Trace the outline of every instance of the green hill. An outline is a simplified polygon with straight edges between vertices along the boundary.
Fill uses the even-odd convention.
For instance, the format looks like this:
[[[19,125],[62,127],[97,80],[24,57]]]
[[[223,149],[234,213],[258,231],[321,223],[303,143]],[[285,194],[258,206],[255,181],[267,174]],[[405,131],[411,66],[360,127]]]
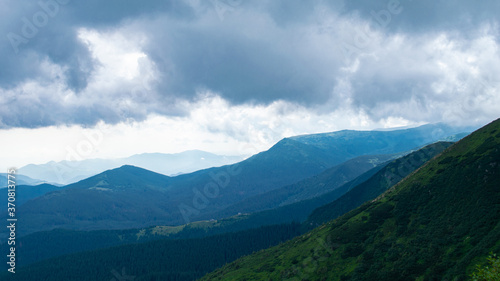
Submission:
[[[201,280],[458,280],[465,280],[475,264],[490,251],[498,252],[500,248],[500,119],[482,128],[454,145],[380,196],[335,220],[321,226],[306,234],[280,245],[240,259],[206,276]]]
[[[366,181],[356,186],[334,201],[315,210],[308,218],[308,224],[317,226],[336,218],[359,206],[367,201],[372,200],[400,181],[414,171],[447,148],[453,143],[445,142],[438,142],[427,146],[406,156],[393,161]]]

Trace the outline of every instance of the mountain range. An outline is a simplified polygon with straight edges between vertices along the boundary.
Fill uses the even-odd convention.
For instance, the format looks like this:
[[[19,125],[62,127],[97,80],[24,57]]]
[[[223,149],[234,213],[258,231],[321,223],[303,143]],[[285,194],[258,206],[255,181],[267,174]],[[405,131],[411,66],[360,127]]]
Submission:
[[[44,183],[44,181],[38,179],[34,179],[28,176],[20,174],[15,174],[15,184],[18,185],[36,185]],[[4,173],[0,173],[0,188],[6,188],[8,185],[8,174]]]
[[[174,154],[156,153],[149,153],[137,154],[126,158],[108,159],[90,159],[78,161],[64,161],[56,162],[52,161],[45,164],[29,164],[18,169],[18,173],[49,183],[56,183],[66,185],[79,181],[107,170],[114,169],[126,165],[136,166],[162,174],[167,175],[176,175],[184,173],[190,173],[198,170],[231,164],[244,160],[244,156],[224,156],[198,150],[192,150]]]
[[[262,251],[257,250],[267,247],[262,239],[276,244],[298,233],[296,224],[258,228],[243,232],[223,234],[199,239],[150,241],[145,243],[121,246],[84,253],[79,253],[40,262],[20,269],[16,277],[37,276],[47,280],[89,280],[113,278],[113,269],[121,269],[136,280],[193,280],[203,272],[219,266],[224,267],[206,276],[202,280],[397,280],[405,279],[420,280],[463,280],[469,270],[490,251],[497,251],[500,232],[498,227],[500,170],[498,165],[500,140],[500,119],[450,147],[450,143],[436,143],[385,164],[381,164],[347,185],[345,193],[313,212],[326,208],[334,210],[337,202],[353,201],[353,209],[359,200],[369,201],[343,215],[289,241]],[[251,255],[223,266],[234,258],[246,254]],[[311,218],[302,227],[320,222]],[[285,205],[278,208],[285,208],[316,198]],[[92,264],[92,274],[81,271]],[[444,150],[440,156],[433,156]]]
[[[374,167],[371,161],[372,168],[348,183],[338,186],[338,178],[361,160],[356,158],[336,167],[329,169],[317,176],[301,181],[300,188],[304,190],[314,189],[319,186],[327,190],[333,190],[323,195],[289,204],[269,210],[247,214],[243,214],[218,220],[194,222],[186,225],[178,226],[157,226],[139,229],[86,231],[64,230],[60,229],[34,233],[22,238],[23,243],[18,249],[25,254],[17,260],[19,265],[24,265],[44,259],[70,253],[96,249],[125,244],[130,244],[166,238],[171,239],[204,238],[208,236],[245,230],[264,226],[296,222],[304,222],[307,229],[314,224],[313,214],[320,213],[332,203],[343,202],[351,209],[343,208],[347,212],[361,204],[365,199],[377,196],[451,145],[453,143],[439,142],[425,147],[395,160],[382,163]],[[72,246],[64,245],[64,241],[72,241]],[[361,193],[359,197],[351,196]],[[295,198],[296,193],[292,193]]]
[[[116,229],[145,227],[155,225],[178,225],[198,220],[217,219],[245,212],[233,207],[249,198],[258,196],[316,175],[332,167],[359,156],[402,153],[422,146],[428,143],[464,132],[462,128],[454,128],[439,123],[410,129],[390,131],[342,131],[333,133],[302,136],[283,139],[267,151],[258,154],[236,164],[202,170],[196,172],[170,177],[129,165],[107,171],[36,198],[27,202],[18,210],[18,214],[23,216],[24,224],[20,226],[19,232],[24,234],[57,228],[89,230],[96,229]],[[254,212],[274,206],[264,206],[260,208],[251,207]],[[315,191],[304,197],[320,194]],[[289,203],[295,199],[291,195]]]

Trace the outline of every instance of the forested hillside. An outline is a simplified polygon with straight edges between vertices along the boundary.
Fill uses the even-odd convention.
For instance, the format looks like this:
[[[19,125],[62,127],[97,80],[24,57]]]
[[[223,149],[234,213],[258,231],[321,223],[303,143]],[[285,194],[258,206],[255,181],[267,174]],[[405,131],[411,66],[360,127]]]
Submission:
[[[195,280],[210,271],[240,257],[268,247],[276,245],[300,234],[300,224],[289,224],[287,225],[269,226],[235,233],[223,234],[201,239],[162,240],[110,248],[101,250],[69,255],[44,261],[22,268],[17,268],[15,274],[8,273],[5,268],[0,275],[0,281],[10,277],[8,280],[30,280],[59,281],[63,280],[80,281],[110,280],[114,278],[113,271],[121,273],[124,267],[128,276],[135,276],[135,281],[156,280],[171,280],[184,281]]]

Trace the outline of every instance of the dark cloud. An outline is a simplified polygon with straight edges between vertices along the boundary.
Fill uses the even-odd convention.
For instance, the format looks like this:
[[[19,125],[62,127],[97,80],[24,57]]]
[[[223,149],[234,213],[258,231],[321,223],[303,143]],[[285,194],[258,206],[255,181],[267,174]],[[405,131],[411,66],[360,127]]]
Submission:
[[[443,55],[432,56],[418,47],[443,32],[464,45],[456,47],[474,55],[479,51],[467,45],[481,36],[482,26],[491,26],[490,35],[496,31],[494,39],[498,45],[498,15],[500,11],[500,2],[492,0],[478,2],[464,1],[412,1],[408,0],[352,1],[273,1],[224,0],[204,1],[196,0],[176,1],[153,0],[149,1],[99,0],[82,1],[45,0],[20,2],[10,0],[1,7],[2,24],[0,32],[6,35],[0,44],[0,91],[10,94],[0,97],[0,104],[9,105],[11,111],[0,114],[3,127],[34,127],[71,123],[91,125],[101,120],[112,123],[128,119],[142,120],[150,113],[170,115],[188,114],[189,110],[175,105],[178,100],[196,100],[201,88],[214,92],[233,104],[253,103],[267,104],[277,100],[285,100],[314,108],[332,102],[331,108],[343,104],[342,98],[349,96],[351,105],[369,112],[378,112],[380,104],[417,100],[426,104],[443,98],[434,94],[436,85],[448,79],[434,62]],[[103,33],[119,32],[144,34],[147,39],[141,49],[154,64],[157,79],[137,95],[136,86],[127,84],[109,88],[93,88],[89,94],[89,84],[101,65],[77,35],[81,27]],[[411,48],[389,46],[399,35]],[[34,81],[46,89],[27,88],[22,85]],[[67,101],[69,96],[83,99],[79,106]],[[480,66],[493,72],[498,68],[482,62]],[[17,94],[23,96],[22,100],[7,98]],[[456,75],[467,75],[472,72],[464,70]],[[347,85],[339,91],[339,81]],[[348,71],[356,62],[357,70]],[[366,28],[365,22],[371,22],[371,29]],[[60,70],[50,70],[55,64]]]
[[[40,1],[9,1],[8,8],[1,13],[3,26],[0,30],[5,36],[0,44],[2,72],[0,78],[0,86],[7,85],[13,85],[27,79],[38,77],[38,66],[31,60],[26,61],[26,57],[34,53],[41,57],[46,57],[53,62],[68,67],[69,87],[78,90],[85,86],[86,77],[92,68],[92,63],[87,49],[78,41],[76,30],[81,27],[92,28],[112,28],[124,22],[141,17],[153,17],[159,14],[179,19],[192,17],[192,10],[183,1],[97,1],[44,0]]]
[[[307,103],[312,100],[327,96],[329,91],[333,86],[327,64],[318,60],[304,50],[308,45],[292,41],[288,34],[270,31],[258,39],[247,33],[265,33],[265,30],[240,30],[236,27],[232,27],[229,22],[206,30],[200,26],[191,26],[177,30],[167,28],[152,36],[156,40],[149,51],[150,55],[158,61],[172,69],[166,76],[162,85],[164,93],[173,93],[190,98],[194,96],[197,89],[204,88],[220,93],[223,97],[235,103],[254,101],[267,103],[279,99],[288,99]],[[283,41],[273,40],[277,37],[282,37]],[[164,44],[157,44],[158,40]]]

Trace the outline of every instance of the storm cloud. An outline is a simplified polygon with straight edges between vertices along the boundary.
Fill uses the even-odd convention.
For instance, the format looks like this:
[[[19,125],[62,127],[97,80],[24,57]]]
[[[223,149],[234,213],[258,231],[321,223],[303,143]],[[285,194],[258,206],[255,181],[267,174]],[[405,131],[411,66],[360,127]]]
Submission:
[[[152,114],[163,116],[189,116],[192,105],[211,92],[232,106],[264,106],[279,102],[298,105],[316,113],[346,109],[361,112],[374,120],[401,118],[415,122],[482,122],[498,117],[500,81],[499,24],[500,4],[496,1],[412,1],[408,0],[352,1],[285,1],[214,0],[156,1],[74,1],[62,0],[18,1],[7,0],[0,2],[1,32],[4,36],[0,43],[0,128],[23,127],[27,128],[74,124],[91,127],[100,121],[113,124],[128,120],[142,121]],[[294,110],[294,105],[283,110]]]

